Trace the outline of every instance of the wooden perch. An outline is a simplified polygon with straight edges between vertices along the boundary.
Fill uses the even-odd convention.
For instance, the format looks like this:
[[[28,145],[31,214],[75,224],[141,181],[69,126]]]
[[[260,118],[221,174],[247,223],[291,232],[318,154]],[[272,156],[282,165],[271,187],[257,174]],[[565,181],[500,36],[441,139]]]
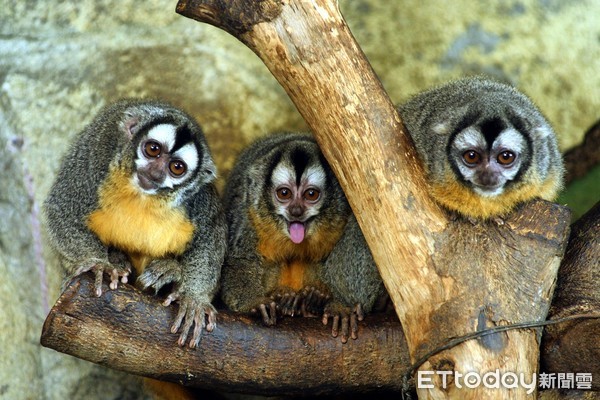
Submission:
[[[422,170],[409,137],[405,133],[398,114],[350,31],[333,0],[244,1],[240,0],[180,0],[176,9],[182,15],[212,24],[231,33],[258,55],[287,92],[309,125],[345,191],[371,249],[405,332],[411,361],[417,360],[449,338],[493,326],[545,318],[568,229],[568,213],[558,207],[537,203],[537,209],[513,215],[504,227],[498,227],[491,223],[470,224],[462,222],[450,223],[447,217],[429,197]],[[529,374],[537,371],[539,351],[538,334],[534,331],[512,331],[482,340],[465,343],[434,357],[422,366],[422,370],[453,370],[464,374],[475,368],[483,372],[498,370]],[[444,390],[437,381],[433,388],[418,389],[419,398],[528,398],[524,389],[486,391],[482,388],[459,390],[454,384]]]
[[[113,292],[105,283],[102,297],[96,297],[93,290],[93,276],[86,274],[76,279],[61,296],[49,315],[44,325],[41,339],[42,345],[101,365],[135,374],[207,389],[268,395],[310,395],[399,390],[402,374],[408,366],[408,353],[403,335],[395,315],[390,314],[367,317],[369,329],[359,328],[360,339],[342,345],[340,340],[331,337],[330,328],[323,326],[319,319],[282,318],[276,328],[264,327],[258,319],[221,311],[217,329],[203,336],[200,347],[194,350],[176,346],[178,334],[171,334],[169,328],[176,314],[176,306],[163,307],[157,299],[144,294],[129,285],[123,285]]]
[[[600,314],[600,201],[573,225],[568,247],[559,271],[558,284],[549,319],[556,319],[570,315],[592,313]],[[600,319],[589,319],[547,327],[544,335],[542,365],[546,371],[593,373],[592,385],[595,390],[600,390]],[[588,342],[588,346],[581,345]]]

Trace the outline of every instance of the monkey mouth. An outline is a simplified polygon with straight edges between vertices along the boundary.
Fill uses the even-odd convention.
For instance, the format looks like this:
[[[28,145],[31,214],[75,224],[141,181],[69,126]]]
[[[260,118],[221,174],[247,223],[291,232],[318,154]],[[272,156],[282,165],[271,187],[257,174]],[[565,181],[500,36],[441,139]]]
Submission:
[[[294,244],[298,244],[302,243],[305,237],[306,229],[306,224],[302,222],[298,221],[292,221],[288,223],[288,230],[290,238]]]
[[[159,183],[158,183],[139,171],[137,173],[137,180],[141,189],[149,191],[156,190],[160,187]]]
[[[499,195],[503,192],[504,188],[504,184],[500,183],[499,184],[493,185],[480,185],[474,184],[473,188],[475,192],[482,196],[487,197],[493,197]]]

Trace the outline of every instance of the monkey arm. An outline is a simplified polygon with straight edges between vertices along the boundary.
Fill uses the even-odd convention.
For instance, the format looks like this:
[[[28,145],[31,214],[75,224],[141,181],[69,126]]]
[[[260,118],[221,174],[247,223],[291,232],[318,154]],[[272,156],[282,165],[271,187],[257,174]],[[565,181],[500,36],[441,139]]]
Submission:
[[[356,304],[360,304],[364,312],[370,312],[378,299],[385,295],[385,289],[375,263],[359,227],[355,217],[351,216],[346,226],[346,230],[327,259],[321,273],[322,279],[330,288],[334,300],[353,308]]]
[[[213,185],[208,185],[197,193],[186,206],[188,213],[193,221],[196,229],[192,241],[180,257],[154,260],[137,279],[143,288],[151,287],[156,291],[171,283],[175,284],[163,304],[167,306],[176,300],[179,304],[179,311],[171,328],[171,332],[177,332],[181,326],[181,332],[178,343],[181,347],[185,344],[192,326],[195,325],[189,344],[192,349],[200,343],[202,328],[212,332],[216,325],[216,311],[211,302],[217,290],[219,277],[225,253],[226,231],[225,223],[216,191]]]
[[[358,336],[358,321],[362,321],[365,313],[370,312],[378,300],[387,295],[384,286],[374,261],[355,218],[352,214],[347,224],[344,233],[327,259],[321,271],[322,279],[331,291],[331,300],[325,306],[323,313],[323,323],[327,324],[331,318],[332,324],[332,336],[337,337],[341,330],[341,340],[344,344],[350,336],[355,340]]]
[[[86,271],[93,270],[96,276],[96,293],[99,297],[102,291],[101,286],[102,277],[105,271],[111,275],[111,288],[116,288],[119,277],[125,283],[130,270],[130,264],[116,261],[123,258],[116,254],[109,254],[109,250],[87,226],[88,217],[98,206],[98,185],[94,182],[103,182],[106,178],[112,149],[97,143],[98,139],[88,132],[84,132],[66,156],[44,205],[47,230],[52,247],[62,256],[67,274],[65,284],[74,277]],[[98,160],[90,160],[88,156],[91,151]]]

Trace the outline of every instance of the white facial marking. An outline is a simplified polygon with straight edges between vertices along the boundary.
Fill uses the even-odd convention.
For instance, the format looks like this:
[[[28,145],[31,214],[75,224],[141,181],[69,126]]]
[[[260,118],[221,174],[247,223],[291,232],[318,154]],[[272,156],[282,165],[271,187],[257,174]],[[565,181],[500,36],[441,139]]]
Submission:
[[[532,131],[538,138],[542,139],[554,135],[553,131],[550,126],[546,125],[542,125],[533,129]]]
[[[301,182],[305,182],[309,185],[314,187],[319,188],[319,190],[325,186],[326,179],[326,175],[324,171],[321,166],[312,166],[307,168],[303,175]]]
[[[150,129],[147,134],[147,138],[154,140],[166,146],[164,150],[166,152],[170,151],[174,147],[175,141],[176,131],[176,127],[171,124],[159,124]]]
[[[174,159],[181,159],[187,166],[187,173],[182,176],[182,177],[195,170],[198,166],[199,160],[198,153],[196,147],[193,143],[189,143],[182,147],[174,153],[171,158]]]
[[[518,154],[522,154],[526,148],[527,144],[522,134],[517,131],[513,129],[507,129],[502,131],[495,140],[492,146],[492,151],[496,150],[496,151],[504,148],[512,151]]]
[[[452,146],[456,149],[461,151],[465,151],[471,149],[483,149],[487,148],[487,144],[485,138],[481,133],[481,132],[473,127],[469,127],[464,130],[458,133],[455,138]]]
[[[281,185],[288,185],[292,182],[295,182],[294,172],[287,166],[283,164],[278,164],[276,168],[273,171],[271,176],[274,187],[277,187]]]

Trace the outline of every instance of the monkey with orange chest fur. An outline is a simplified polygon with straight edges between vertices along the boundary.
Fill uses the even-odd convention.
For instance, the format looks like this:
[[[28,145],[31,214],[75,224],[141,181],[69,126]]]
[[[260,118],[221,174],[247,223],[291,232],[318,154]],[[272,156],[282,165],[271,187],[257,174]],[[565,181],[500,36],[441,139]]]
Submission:
[[[174,334],[182,327],[178,343],[183,347],[193,326],[189,347],[197,347],[203,330],[212,331],[216,325],[216,311],[211,303],[216,292],[225,250],[226,228],[220,201],[213,183],[216,170],[201,128],[188,114],[165,103],[154,101],[120,101],[105,108],[78,136],[66,155],[45,203],[46,219],[50,242],[63,259],[68,275],[67,281],[86,271],[93,271],[96,277],[95,290],[99,297],[102,293],[103,274],[109,275],[111,289],[115,289],[120,281],[126,284],[133,267],[140,288],[152,288],[157,292],[171,283],[170,291],[164,303],[179,302],[179,311],[171,329]]]
[[[229,229],[228,250],[222,273],[222,297],[227,306],[235,311],[258,313],[266,325],[275,325],[278,315],[321,316],[325,324],[332,320],[332,334],[337,337],[340,331],[342,341],[357,337],[359,320],[387,295],[367,245],[338,182],[311,135],[294,133],[283,133],[268,136],[255,142],[240,155],[227,181],[223,199]]]
[[[499,221],[519,204],[537,198],[553,201],[563,185],[564,169],[555,134],[550,125],[530,99],[511,86],[480,77],[460,79],[418,94],[398,108],[404,124],[413,140],[418,154],[424,164],[431,196],[444,207],[472,220],[485,220],[492,219]]]

